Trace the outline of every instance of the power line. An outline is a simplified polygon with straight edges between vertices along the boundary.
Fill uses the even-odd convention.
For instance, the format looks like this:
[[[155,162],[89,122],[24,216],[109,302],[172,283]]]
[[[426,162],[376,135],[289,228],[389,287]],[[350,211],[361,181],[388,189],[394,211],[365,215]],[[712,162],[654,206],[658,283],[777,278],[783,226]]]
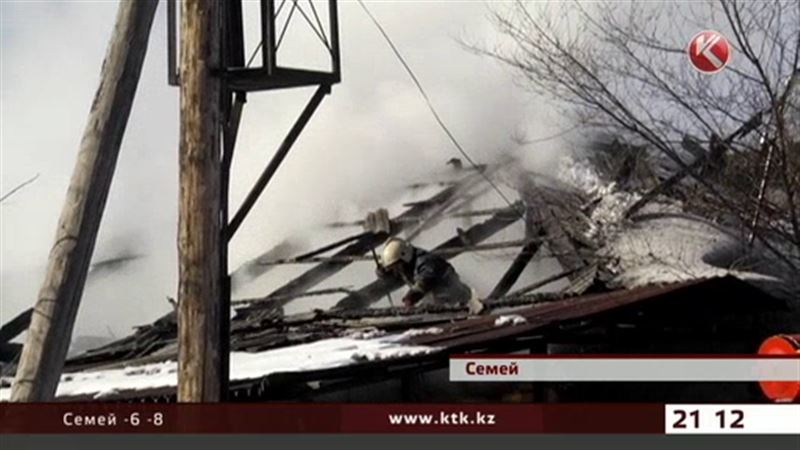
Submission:
[[[381,34],[405,70],[411,78],[417,89],[423,98],[434,118],[454,146],[469,164],[477,171],[508,205],[518,213],[522,218],[522,214],[491,179],[475,162],[463,148],[441,118],[419,80],[413,71],[378,20],[372,14],[362,0],[357,1]]]
[[[0,202],[2,202],[26,186],[32,183],[37,180],[40,175],[37,173],[36,175],[13,188],[8,192],[0,197]]]
[[[529,140],[523,139],[522,144],[527,145],[545,142],[560,138],[570,133],[584,125],[582,124],[577,124],[573,126],[553,134],[542,137]]]

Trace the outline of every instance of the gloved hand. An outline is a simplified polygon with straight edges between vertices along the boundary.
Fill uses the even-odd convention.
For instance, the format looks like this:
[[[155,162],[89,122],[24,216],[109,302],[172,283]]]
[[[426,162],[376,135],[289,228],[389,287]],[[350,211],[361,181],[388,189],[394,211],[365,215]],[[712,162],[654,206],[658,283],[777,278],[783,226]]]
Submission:
[[[417,304],[424,296],[424,294],[418,291],[410,290],[402,299],[403,304],[407,307],[410,308]]]
[[[378,278],[385,278],[389,276],[390,275],[389,273],[386,269],[381,266],[376,266],[375,273]]]

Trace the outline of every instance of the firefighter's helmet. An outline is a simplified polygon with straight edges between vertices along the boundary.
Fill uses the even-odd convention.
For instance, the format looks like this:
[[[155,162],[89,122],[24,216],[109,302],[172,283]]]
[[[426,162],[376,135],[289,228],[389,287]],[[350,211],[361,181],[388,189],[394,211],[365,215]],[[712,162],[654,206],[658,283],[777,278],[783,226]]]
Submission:
[[[388,268],[401,261],[408,263],[411,262],[413,255],[413,250],[410,244],[401,239],[393,238],[386,242],[383,251],[381,261],[384,268]]]

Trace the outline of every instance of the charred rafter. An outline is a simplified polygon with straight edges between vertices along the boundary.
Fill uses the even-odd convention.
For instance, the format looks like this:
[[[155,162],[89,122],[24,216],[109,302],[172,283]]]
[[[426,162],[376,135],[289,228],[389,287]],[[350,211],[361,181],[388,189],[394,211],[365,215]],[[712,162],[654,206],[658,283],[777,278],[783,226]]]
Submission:
[[[492,236],[521,218],[515,212],[520,207],[519,203],[500,211],[484,222],[475,225],[451,238],[433,249],[434,252],[452,248],[457,248],[466,245],[474,245]],[[356,292],[345,297],[336,304],[335,309],[351,309],[364,308],[378,301],[388,293],[402,286],[402,281],[395,278],[383,278],[373,282]],[[457,256],[461,252],[457,252],[447,255],[449,259]]]

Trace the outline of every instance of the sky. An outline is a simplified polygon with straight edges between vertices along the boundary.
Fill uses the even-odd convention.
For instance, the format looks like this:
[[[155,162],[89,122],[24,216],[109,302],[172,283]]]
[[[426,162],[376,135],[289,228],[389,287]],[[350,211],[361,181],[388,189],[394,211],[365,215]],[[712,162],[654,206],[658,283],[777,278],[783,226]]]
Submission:
[[[459,156],[432,118],[418,92],[367,16],[354,1],[342,1],[339,9],[343,79],[325,99],[229,247],[231,269],[291,237],[301,250],[321,240],[321,224],[337,220],[354,220],[394,199],[409,182],[433,178],[450,158]],[[44,274],[44,269],[115,17],[117,5],[114,1],[0,1],[0,193],[39,173],[39,179],[0,205],[0,323],[33,305]],[[126,254],[142,256],[116,272],[88,279],[74,333],[119,337],[167,312],[170,307],[165,297],[175,296],[177,284],[177,187],[178,89],[167,85],[166,52],[166,12],[163,2],[157,12],[138,91],[126,132],[97,242],[94,261]],[[519,149],[511,137],[523,134],[530,138],[552,135],[570,127],[539,100],[514,83],[509,72],[496,63],[466,51],[462,42],[489,42],[497,38],[487,17],[491,6],[481,2],[368,2],[423,84],[446,123],[475,161],[488,162],[511,151],[521,155],[526,164],[545,169],[562,150],[555,142]],[[231,178],[231,206],[237,207],[314,90],[305,88],[251,94],[245,106]],[[313,36],[304,22],[294,19],[278,56],[280,64],[320,63]],[[257,2],[245,1],[247,54],[254,48]]]

